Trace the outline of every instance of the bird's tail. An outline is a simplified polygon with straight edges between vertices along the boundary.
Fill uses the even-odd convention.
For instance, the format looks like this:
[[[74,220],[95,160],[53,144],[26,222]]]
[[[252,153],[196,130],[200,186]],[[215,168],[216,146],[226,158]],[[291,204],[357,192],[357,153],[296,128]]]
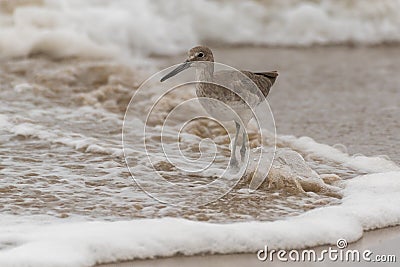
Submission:
[[[277,71],[272,71],[268,72],[263,72],[255,73],[255,74],[264,76],[265,77],[269,78],[269,79],[272,83],[273,85],[276,80],[277,76],[279,75]]]

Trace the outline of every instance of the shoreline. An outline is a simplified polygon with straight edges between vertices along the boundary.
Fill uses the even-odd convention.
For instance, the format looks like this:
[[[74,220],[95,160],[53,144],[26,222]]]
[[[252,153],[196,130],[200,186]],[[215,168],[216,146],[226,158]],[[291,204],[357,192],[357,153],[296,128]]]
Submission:
[[[214,266],[218,267],[231,266],[245,266],[249,267],[258,266],[284,266],[288,264],[301,267],[322,265],[325,266],[364,266],[368,263],[368,266],[393,266],[400,261],[400,225],[367,231],[364,232],[362,238],[355,242],[350,244],[343,250],[358,250],[362,252],[369,249],[372,253],[371,259],[376,255],[395,255],[397,261],[384,263],[380,262],[366,262],[361,260],[360,262],[347,262],[331,261],[328,259],[322,262],[282,262],[275,259],[272,261],[260,261],[257,259],[256,252],[252,253],[217,255],[172,256],[174,257],[150,259],[141,259],[94,265],[94,267],[129,267],[133,266],[138,267],[163,266],[163,267],[184,266],[194,267],[201,266]],[[307,249],[313,249],[319,256],[321,251],[328,248],[337,249],[336,245],[324,245],[313,247]]]
[[[64,109],[71,113],[67,118],[90,125],[96,125],[96,134],[77,123],[63,125],[66,135],[61,135],[67,142],[60,144],[61,152],[49,158],[47,152],[48,139],[34,139],[35,135],[41,136],[42,128],[29,124],[33,134],[25,134],[23,139],[12,139],[5,151],[22,159],[19,163],[33,171],[25,177],[42,193],[33,195],[28,186],[20,194],[19,187],[11,187],[3,203],[10,210],[24,211],[37,210],[37,206],[31,206],[17,196],[37,198],[42,213],[53,212],[60,216],[80,215],[96,217],[109,216],[110,211],[121,220],[129,220],[138,217],[152,218],[152,212],[160,217],[177,217],[182,215],[171,210],[166,216],[162,208],[155,204],[147,205],[147,199],[133,195],[121,199],[124,172],[116,172],[113,181],[103,172],[105,163],[110,173],[116,169],[113,155],[105,156],[94,149],[91,154],[71,144],[80,141],[95,149],[99,144],[111,151],[117,147],[107,140],[119,140],[119,135],[110,129],[119,128],[115,117],[94,108],[103,107],[114,114],[118,114],[129,99],[124,96],[133,91],[131,72],[123,66],[104,64],[92,64],[85,61],[68,62],[69,67],[38,58],[31,61],[11,62],[4,68],[12,74],[4,78],[11,81],[4,94],[13,103],[20,101],[26,105],[13,105],[15,113],[25,114],[26,106],[38,108],[24,98],[20,100],[21,93],[11,85],[23,82],[41,85],[39,95],[36,87],[23,86],[18,89],[43,102],[41,122],[43,128],[57,135],[61,126],[57,121],[65,120]],[[400,122],[394,114],[399,110],[397,88],[399,80],[396,71],[400,69],[400,65],[387,59],[395,56],[395,49],[359,49],[335,48],[307,49],[301,52],[290,49],[250,49],[238,49],[216,50],[217,57],[228,64],[251,70],[261,70],[278,69],[282,73],[269,99],[276,119],[278,135],[310,136],[321,144],[337,146],[340,151],[351,154],[379,155],[388,154],[396,163],[400,162],[398,151],[399,138],[397,132]],[[398,195],[400,189],[382,181],[385,177],[379,176],[374,180],[370,191],[375,197],[363,198],[353,209],[330,220],[331,212],[324,213],[320,220],[311,220],[303,227],[291,227],[280,233],[267,227],[252,231],[252,236],[242,233],[248,242],[254,242],[253,238],[261,237],[261,247],[267,238],[270,243],[273,239],[291,242],[297,233],[303,236],[299,244],[322,244],[326,234],[334,237],[328,240],[334,243],[341,236],[325,230],[322,234],[316,235],[324,221],[342,231],[347,228],[339,226],[346,215],[361,212],[354,220],[360,225],[357,237],[349,240],[360,238],[363,228],[380,227],[398,212]],[[76,249],[74,242],[63,244],[54,232],[54,245],[61,244],[60,252],[66,253],[65,247],[74,250],[75,264],[80,256],[87,257],[86,264],[93,264],[101,259],[109,261],[123,259],[121,246],[136,244],[139,248],[149,240],[167,249],[171,243],[167,234],[173,228],[159,228],[156,237],[122,234],[120,240],[115,232],[104,233],[101,228],[95,236],[87,235],[86,240],[77,240],[85,249]],[[250,254],[187,256],[178,255],[150,260],[138,260],[100,265],[104,267],[149,266],[264,266],[281,266],[282,262],[258,262],[255,252]],[[349,246],[366,246],[382,253],[391,253],[389,248],[400,247],[399,226],[362,233],[364,237]],[[79,173],[79,188],[74,178],[70,187],[65,186],[65,168],[47,170],[40,163],[51,160],[59,165],[64,164],[65,155],[72,156],[69,162],[70,171]],[[252,212],[257,220],[262,221],[256,214],[271,216],[267,206],[259,214],[260,204],[269,203],[266,199],[255,198],[242,210],[232,210],[240,215]],[[184,246],[201,247],[194,239],[192,232],[188,232]],[[196,234],[203,242],[205,254],[215,242],[207,240],[201,232]],[[14,150],[32,141],[38,142],[37,150]],[[235,232],[229,233],[219,240],[218,248],[228,243],[236,244],[229,239]],[[37,173],[43,175],[50,174],[41,188],[36,185]],[[184,213],[182,217],[200,218],[207,211]],[[37,158],[43,154],[43,160],[27,163],[22,160],[26,157]],[[48,253],[47,247],[38,245],[43,254],[34,255],[38,260]],[[125,259],[140,257],[128,247]],[[149,257],[156,255],[153,244],[148,244]],[[55,107],[51,111],[61,111],[47,116],[50,102]],[[76,138],[75,133],[84,134],[95,139]],[[148,225],[143,225],[144,231],[152,233],[155,229]],[[230,252],[263,249],[253,245],[251,249],[237,249]],[[9,172],[13,181],[19,181],[20,175]],[[96,116],[82,116],[82,112],[88,109]],[[184,56],[168,59],[173,63],[180,62]],[[60,85],[65,85],[68,90],[52,91]],[[134,231],[140,228],[135,224],[125,229]],[[217,207],[216,214],[227,209],[222,205]],[[375,63],[366,69],[369,60],[364,60],[367,56]],[[319,237],[320,242],[306,243],[314,237]],[[400,214],[390,224],[400,224]],[[129,88],[115,86],[119,83],[131,85]],[[97,126],[98,118],[103,116],[101,127]],[[84,166],[89,158],[91,163],[91,169]],[[17,116],[15,126],[23,125]],[[176,250],[172,247],[167,255],[173,255]],[[97,197],[91,192],[102,189]],[[369,187],[363,181],[355,185]],[[273,238],[264,234],[265,230],[272,233]],[[132,202],[136,204],[134,208],[126,209]],[[37,241],[46,240],[44,235],[38,237]],[[87,91],[81,93],[81,86],[87,87]],[[24,235],[15,231],[15,238]],[[89,182],[85,177],[97,177]],[[48,197],[49,190],[56,198]],[[81,201],[82,193],[88,201]],[[101,257],[105,252],[110,252],[107,257]],[[104,140],[95,143],[87,140]],[[48,72],[52,67],[58,72]],[[13,259],[6,254],[3,259]],[[112,95],[111,100],[103,95]],[[27,245],[36,245],[28,240]],[[382,185],[381,192],[375,190]],[[80,237],[79,231],[72,231]],[[370,239],[371,233],[377,239]],[[389,210],[384,215],[381,210]],[[323,250],[324,246],[314,248]],[[83,109],[75,112],[76,107]],[[211,232],[211,238],[217,232]],[[397,185],[397,178],[392,185]],[[26,114],[25,119],[32,118]],[[296,215],[289,210],[292,217]],[[307,262],[304,266],[313,265]],[[280,207],[279,203],[272,207]]]

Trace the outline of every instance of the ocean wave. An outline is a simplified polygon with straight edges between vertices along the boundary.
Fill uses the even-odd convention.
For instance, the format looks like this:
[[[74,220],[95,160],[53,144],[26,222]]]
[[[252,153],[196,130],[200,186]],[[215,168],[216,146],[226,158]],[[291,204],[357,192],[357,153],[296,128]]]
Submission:
[[[348,0],[330,1],[293,0],[289,1],[270,0],[256,1],[184,1],[180,0],[164,1],[151,1],[145,0],[133,1],[121,0],[115,1],[93,0],[86,1],[68,0],[19,0],[0,5],[0,56],[24,56],[41,53],[56,57],[112,57],[116,56],[161,54],[166,55],[184,51],[196,44],[201,43],[212,45],[234,45],[245,44],[250,45],[305,46],[317,44],[376,44],[396,42],[400,41],[400,0],[366,1],[352,1]]]

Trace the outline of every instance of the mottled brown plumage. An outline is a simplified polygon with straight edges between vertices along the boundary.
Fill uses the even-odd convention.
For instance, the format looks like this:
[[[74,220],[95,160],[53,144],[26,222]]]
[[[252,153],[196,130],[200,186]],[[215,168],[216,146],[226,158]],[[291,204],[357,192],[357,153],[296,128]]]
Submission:
[[[240,72],[234,71],[226,71],[224,70],[213,73],[212,79],[206,81],[215,83],[216,84],[204,83],[200,83],[196,94],[200,97],[210,97],[218,99],[224,102],[227,101],[244,101],[238,94],[234,92],[239,92],[246,88],[251,93],[258,96],[260,103],[269,93],[270,89],[274,83],[278,74],[276,71],[257,73],[241,70]],[[217,84],[224,85],[218,87]],[[259,94],[261,90],[262,96]]]

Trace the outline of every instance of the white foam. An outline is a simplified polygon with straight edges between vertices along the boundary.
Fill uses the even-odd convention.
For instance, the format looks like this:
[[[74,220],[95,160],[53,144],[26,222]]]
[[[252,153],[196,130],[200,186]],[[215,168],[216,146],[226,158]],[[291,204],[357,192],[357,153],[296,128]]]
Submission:
[[[400,0],[362,1],[355,2],[350,1],[282,1],[278,0],[262,1],[190,1],[172,0],[167,2],[142,0],[134,1],[123,0],[111,1],[89,0],[85,1],[71,0],[45,0],[43,5],[17,7],[12,14],[0,13],[0,50],[2,56],[24,56],[34,53],[45,53],[55,57],[75,56],[86,57],[106,57],[118,55],[136,54],[147,55],[152,53],[169,54],[184,51],[198,43],[221,44],[301,45],[344,43],[351,43],[371,44],[400,41],[400,12]]]
[[[177,253],[188,255],[204,253],[225,253],[254,252],[266,245],[270,248],[301,248],[323,244],[333,244],[341,237],[350,242],[355,241],[361,237],[364,230],[400,224],[400,171],[360,176],[345,182],[343,203],[339,205],[315,209],[298,216],[283,221],[216,224],[171,218],[108,222],[87,222],[57,223],[50,225],[18,227],[14,226],[3,226],[0,231],[1,243],[12,243],[11,247],[0,251],[0,265],[7,266],[90,266],[96,263],[143,258],[151,258],[157,256],[171,256]]]
[[[294,149],[299,150],[308,154],[312,156],[314,155],[321,158],[337,162],[342,164],[345,166],[353,168],[357,170],[374,173],[375,172],[396,171],[400,171],[400,167],[393,162],[384,157],[380,156],[369,157],[362,155],[356,155],[352,156],[335,148],[325,144],[318,143],[309,137],[305,137],[297,138],[293,136],[278,136],[278,141],[284,142]]]

